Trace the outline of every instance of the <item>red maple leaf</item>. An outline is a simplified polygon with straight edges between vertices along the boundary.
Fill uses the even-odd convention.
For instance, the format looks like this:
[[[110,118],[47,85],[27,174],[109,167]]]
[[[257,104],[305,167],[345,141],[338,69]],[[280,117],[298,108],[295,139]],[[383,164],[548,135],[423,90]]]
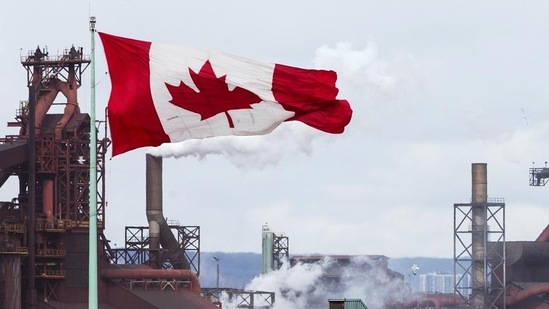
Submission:
[[[201,115],[201,120],[205,120],[222,112],[226,114],[230,127],[234,129],[234,124],[230,116],[227,111],[238,109],[250,109],[252,104],[261,102],[261,99],[255,94],[241,87],[236,87],[230,91],[226,82],[226,75],[219,77],[216,76],[208,59],[204,64],[198,74],[189,68],[189,72],[194,83],[199,90],[198,92],[191,88],[181,81],[178,87],[166,83],[166,86],[172,97],[171,103],[184,109],[197,113]]]

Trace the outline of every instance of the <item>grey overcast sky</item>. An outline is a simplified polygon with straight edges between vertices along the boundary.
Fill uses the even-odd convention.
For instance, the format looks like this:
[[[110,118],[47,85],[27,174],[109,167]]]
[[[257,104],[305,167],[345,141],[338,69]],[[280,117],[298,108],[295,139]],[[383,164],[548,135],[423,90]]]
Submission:
[[[328,135],[297,123],[285,123],[269,135],[258,137],[220,138],[188,142],[159,149],[143,148],[113,158],[107,162],[107,193],[106,236],[119,246],[124,245],[124,225],[147,225],[145,213],[145,154],[150,151],[163,152],[177,151],[179,158],[164,158],[164,208],[167,219],[201,227],[201,250],[206,251],[261,252],[261,226],[267,222],[273,231],[286,234],[290,241],[290,254],[322,253],[337,254],[382,254],[392,258],[410,256],[453,257],[453,204],[471,200],[471,162],[488,163],[488,196],[506,198],[506,240],[534,240],[549,222],[549,187],[528,187],[528,168],[549,161],[549,18],[548,1],[373,1],[283,0],[270,2],[247,0],[221,1],[161,1],[125,0],[101,1],[5,1],[0,14],[0,96],[2,100],[0,136],[17,133],[4,125],[13,119],[19,100],[27,98],[26,75],[18,57],[39,46],[47,46],[51,55],[75,44],[90,53],[89,15],[97,16],[97,30],[136,39],[217,50],[258,60],[308,68],[332,69],[338,72],[339,97],[348,99],[355,113],[344,135]],[[97,36],[97,112],[101,119],[111,89],[101,42]],[[78,94],[82,112],[90,112],[89,68]],[[16,179],[10,179],[0,191],[2,201],[16,196]]]

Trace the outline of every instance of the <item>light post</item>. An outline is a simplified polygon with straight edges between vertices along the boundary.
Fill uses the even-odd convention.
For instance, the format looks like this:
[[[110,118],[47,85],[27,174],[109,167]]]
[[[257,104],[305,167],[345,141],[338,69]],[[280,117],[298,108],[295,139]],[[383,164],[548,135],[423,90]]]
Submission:
[[[219,264],[220,258],[213,256],[213,257],[216,261],[217,270],[216,283],[216,289],[218,300],[219,298],[219,273],[220,269],[219,268]]]

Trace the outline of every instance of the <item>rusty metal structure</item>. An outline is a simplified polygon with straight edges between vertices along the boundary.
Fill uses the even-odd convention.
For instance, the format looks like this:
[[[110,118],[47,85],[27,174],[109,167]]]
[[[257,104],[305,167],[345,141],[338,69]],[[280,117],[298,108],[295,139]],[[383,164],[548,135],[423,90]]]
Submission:
[[[166,221],[162,212],[162,158],[146,157],[146,214],[149,225],[145,227],[131,226],[126,228],[126,243],[124,249],[111,248],[104,233],[106,201],[106,155],[109,144],[106,125],[91,125],[89,115],[80,111],[77,93],[82,84],[82,75],[91,61],[81,49],[73,46],[56,55],[50,55],[48,50],[39,47],[22,56],[21,63],[26,72],[26,82],[29,95],[27,100],[20,101],[15,112],[15,120],[6,124],[19,132],[0,138],[0,189],[11,179],[16,179],[18,190],[9,201],[0,201],[0,308],[20,308],[82,308],[88,297],[88,244],[90,220],[97,220],[98,276],[99,302],[105,308],[218,308],[219,300],[208,301],[209,294],[219,295],[219,290],[202,290],[198,277],[200,273],[200,228]],[[472,195],[470,203],[454,203],[454,268],[474,279],[467,286],[459,283],[465,276],[456,279],[455,294],[413,295],[402,303],[393,303],[387,308],[468,308],[549,309],[549,226],[533,241],[505,241],[505,203],[503,199],[489,199],[487,191],[487,168],[485,163],[472,165]],[[275,235],[268,239],[266,260],[270,269],[277,269],[288,256],[288,237]],[[233,290],[232,294],[243,308],[252,308],[258,297],[269,307],[274,303],[274,293]],[[103,137],[93,146],[96,150],[97,192],[90,192],[90,127],[104,130]],[[549,180],[549,168],[530,169],[530,186],[544,186]],[[97,194],[97,205],[89,205],[90,194]],[[97,208],[97,217],[90,218],[89,207]],[[344,265],[349,256],[335,258]],[[380,257],[380,265],[386,268],[386,258]],[[59,106],[59,113],[50,112]],[[396,278],[401,275],[387,271]]]
[[[89,134],[90,122],[88,114],[80,114],[76,92],[81,85],[82,73],[91,61],[82,53],[82,49],[73,47],[64,51],[62,55],[50,56],[47,50],[38,48],[22,57],[21,62],[27,73],[28,101],[21,101],[14,122],[7,123],[9,127],[19,127],[19,134],[6,136],[0,143],[0,185],[4,184],[11,175],[19,178],[19,193],[0,209],[1,228],[4,233],[1,248],[3,264],[7,264],[5,256],[13,254],[12,263],[20,264],[21,291],[28,291],[28,295],[21,295],[29,307],[35,307],[37,294],[45,299],[56,298],[61,285],[78,286],[79,282],[66,278],[86,278],[84,259],[80,258],[79,253],[88,251],[76,245],[80,236],[85,234],[89,223]],[[97,143],[99,188],[103,189],[98,195],[97,218],[101,231],[104,227],[104,159],[109,140],[104,139]],[[65,97],[63,114],[47,114],[60,92]],[[9,300],[9,308],[19,308],[18,300]],[[19,289],[8,282],[3,283],[10,289]]]
[[[26,72],[29,98],[20,102],[15,112],[15,120],[7,125],[19,132],[0,139],[0,189],[11,178],[17,178],[18,190],[9,201],[0,202],[0,308],[81,308],[88,300],[88,254],[90,194],[97,194],[96,216],[98,239],[97,245],[99,277],[98,287],[100,306],[123,308],[156,308],[177,306],[181,308],[218,308],[200,296],[199,269],[199,228],[169,224],[163,219],[161,201],[161,166],[152,173],[153,180],[146,192],[156,192],[147,195],[147,216],[152,226],[127,228],[127,245],[121,250],[111,248],[105,235],[106,153],[110,144],[105,121],[91,126],[89,115],[80,111],[77,91],[82,85],[82,76],[91,60],[81,49],[73,46],[56,55],[50,55],[47,49],[38,47],[21,57],[21,63]],[[96,147],[97,192],[90,192],[90,147]],[[105,131],[95,145],[90,145],[90,127]],[[133,242],[139,233],[139,242]]]

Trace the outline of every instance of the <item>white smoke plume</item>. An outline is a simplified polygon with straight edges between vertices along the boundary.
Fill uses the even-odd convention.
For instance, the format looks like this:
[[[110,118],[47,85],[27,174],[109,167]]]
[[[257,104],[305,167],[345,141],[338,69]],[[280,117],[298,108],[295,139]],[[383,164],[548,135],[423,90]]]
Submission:
[[[151,149],[150,153],[155,156],[182,158],[183,157],[195,157],[201,160],[205,159],[208,155],[222,155],[234,165],[241,169],[251,169],[255,168],[259,169],[269,166],[275,166],[284,159],[296,157],[298,155],[303,155],[310,156],[313,150],[313,141],[321,137],[324,133],[308,127],[299,123],[285,123],[277,128],[271,133],[266,135],[246,136],[224,136],[202,139],[185,141],[180,143],[166,144]]]
[[[369,309],[382,309],[396,302],[403,302],[410,292],[409,286],[404,283],[402,278],[390,274],[385,267],[376,264],[379,263],[366,256],[352,257],[350,264],[339,272],[340,277],[334,276],[333,270],[336,265],[335,260],[327,257],[316,263],[312,264],[301,263],[290,267],[287,262],[282,265],[281,269],[256,277],[245,287],[245,291],[263,291],[275,293],[275,300],[274,309],[309,309],[328,308],[328,299],[361,299]],[[221,299],[224,308],[231,309],[238,309],[238,301],[230,300],[226,294]],[[262,299],[256,300],[256,306],[267,305],[259,303]]]

